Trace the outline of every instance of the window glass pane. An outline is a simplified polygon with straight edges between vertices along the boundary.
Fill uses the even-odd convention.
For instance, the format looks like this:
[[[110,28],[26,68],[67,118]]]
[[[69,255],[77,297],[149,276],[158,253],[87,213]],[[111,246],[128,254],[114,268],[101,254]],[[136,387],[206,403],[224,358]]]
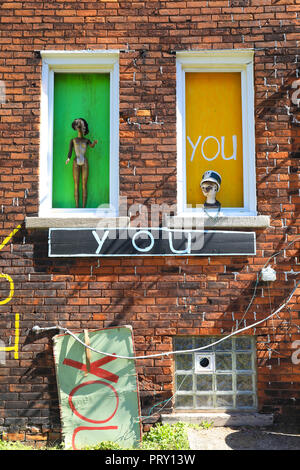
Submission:
[[[215,346],[216,351],[231,351],[232,349],[232,339],[230,338],[227,339],[219,343]]]
[[[195,339],[195,348],[198,348],[210,345],[211,344],[217,339],[213,337],[198,337],[196,338]],[[213,347],[208,347],[201,351],[199,351],[199,353],[201,352],[205,353],[213,350]]]
[[[252,375],[246,375],[238,374],[237,377],[237,390],[240,391],[251,391],[253,386],[253,384]]]
[[[238,394],[236,399],[237,401],[237,407],[253,407],[254,405],[254,396],[249,394],[244,394],[242,395]]]
[[[232,376],[230,375],[217,375],[216,378],[216,386],[217,390],[221,391],[225,391],[232,390]]]
[[[176,358],[176,370],[191,370],[193,367],[193,356],[190,354],[184,354],[180,355],[177,355]]]
[[[192,391],[193,387],[193,376],[191,375],[176,375],[176,390],[185,391]]]
[[[251,354],[247,354],[237,353],[236,356],[236,366],[237,370],[251,370],[252,368],[252,359]]]
[[[213,406],[213,396],[211,395],[197,395],[196,398],[196,407],[199,408],[212,408]]]
[[[217,395],[216,398],[216,406],[221,408],[232,407],[233,407],[233,395]]]
[[[236,350],[251,350],[252,348],[252,342],[250,337],[236,337],[235,341],[236,347],[235,345]]]
[[[219,353],[217,354],[216,355],[216,370],[232,370],[232,355],[230,354],[223,354]]]
[[[207,374],[205,375],[197,375],[196,378],[196,387],[198,391],[209,391],[213,389],[213,379],[212,375]]]
[[[176,407],[185,408],[192,408],[194,407],[193,402],[193,396],[191,395],[177,395],[175,401]]]

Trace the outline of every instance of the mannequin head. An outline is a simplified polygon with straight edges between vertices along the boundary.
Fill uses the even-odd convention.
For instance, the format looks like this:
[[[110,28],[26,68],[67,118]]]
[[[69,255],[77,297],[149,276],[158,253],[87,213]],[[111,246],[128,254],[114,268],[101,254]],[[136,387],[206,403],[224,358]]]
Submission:
[[[214,207],[212,206],[220,207],[220,203],[216,199],[216,195],[220,188],[221,181],[221,177],[217,172],[213,171],[206,171],[203,176],[200,185],[204,196],[206,197],[205,206],[209,206]]]

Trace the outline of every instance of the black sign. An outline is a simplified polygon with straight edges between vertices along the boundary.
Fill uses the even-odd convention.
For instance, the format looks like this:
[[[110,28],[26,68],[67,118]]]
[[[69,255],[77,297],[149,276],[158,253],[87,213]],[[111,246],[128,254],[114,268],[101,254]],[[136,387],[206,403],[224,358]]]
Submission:
[[[49,229],[49,257],[65,257],[92,256],[97,257],[110,256],[210,256],[223,255],[256,255],[255,232],[249,232],[182,230],[162,228],[109,228],[93,229],[80,228],[76,229]]]

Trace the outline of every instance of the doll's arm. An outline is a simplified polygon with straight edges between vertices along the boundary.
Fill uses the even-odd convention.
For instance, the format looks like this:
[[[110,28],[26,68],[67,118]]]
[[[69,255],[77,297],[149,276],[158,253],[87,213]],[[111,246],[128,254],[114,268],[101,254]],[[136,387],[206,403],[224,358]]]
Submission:
[[[73,148],[74,144],[73,143],[73,139],[71,139],[69,147],[68,157],[66,161],[66,164],[68,164],[72,156]]]
[[[98,142],[98,140],[94,140],[93,142],[89,141],[88,143],[89,147],[94,148],[95,146]]]

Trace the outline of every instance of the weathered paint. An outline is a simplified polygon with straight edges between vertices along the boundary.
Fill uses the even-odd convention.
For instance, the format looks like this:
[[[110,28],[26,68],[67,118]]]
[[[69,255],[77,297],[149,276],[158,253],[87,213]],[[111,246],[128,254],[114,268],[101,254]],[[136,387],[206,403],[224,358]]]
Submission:
[[[173,230],[165,228],[139,228],[135,227],[120,229],[115,227],[107,229],[49,229],[49,257],[56,256],[62,257],[75,256],[177,256],[187,255],[194,256],[218,256],[226,254],[237,255],[256,254],[256,241],[255,232],[212,231],[194,230]]]
[[[114,441],[125,447],[129,447],[139,442],[141,437],[141,431],[139,419],[139,406],[137,380],[134,361],[101,355],[91,351],[89,368],[86,362],[86,348],[69,335],[59,335],[54,337],[54,354],[56,367],[62,426],[65,444],[69,448],[77,449],[87,446],[94,445],[102,441]],[[123,356],[134,356],[132,332],[130,327],[120,327],[89,332],[90,347],[111,354],[117,354]],[[84,333],[78,334],[78,338],[84,342]]]
[[[89,134],[85,136],[92,141],[96,139],[98,143],[94,149],[88,149],[86,155],[89,166],[89,173],[87,186],[88,191],[86,208],[97,208],[100,204],[109,204],[109,159],[110,137],[110,78],[108,73],[56,73],[54,85],[54,112],[53,145],[53,208],[75,208],[73,171],[74,151],[72,159],[68,165],[65,164],[71,139],[77,137],[77,133],[70,127],[75,118],[84,118],[89,124]],[[80,201],[81,199],[81,188],[80,190]]]
[[[201,73],[187,72],[186,77],[186,149],[187,203],[192,205],[203,204],[205,200],[200,187],[201,178],[205,171],[210,170],[218,171],[222,178],[222,185],[217,197],[223,207],[243,207],[243,152],[242,129],[241,82],[241,73]]]

